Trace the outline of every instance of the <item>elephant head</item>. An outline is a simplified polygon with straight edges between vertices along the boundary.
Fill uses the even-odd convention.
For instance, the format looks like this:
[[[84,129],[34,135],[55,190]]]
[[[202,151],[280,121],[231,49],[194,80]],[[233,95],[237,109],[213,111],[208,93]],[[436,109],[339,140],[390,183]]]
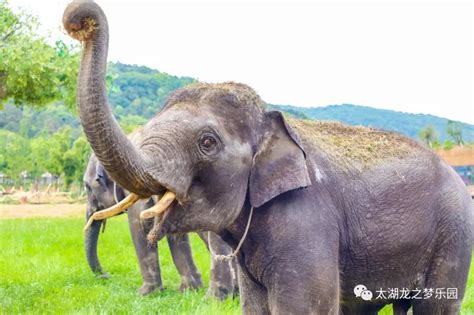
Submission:
[[[160,223],[161,234],[178,232],[207,231],[220,232],[234,222],[243,210],[251,206],[258,207],[281,194],[311,184],[305,161],[305,153],[298,137],[286,123],[280,112],[265,112],[265,104],[253,90],[244,84],[233,83],[211,84],[195,84],[176,91],[167,101],[160,112],[143,127],[141,141],[134,146],[126,137],[115,120],[108,104],[105,89],[105,79],[108,42],[108,27],[105,15],[98,5],[92,2],[78,1],[67,6],[63,19],[64,27],[70,35],[84,43],[78,83],[77,97],[82,125],[95,154],[110,176],[123,188],[144,198],[170,191],[176,195],[177,202],[173,203],[162,216]]]
[[[89,161],[84,177],[84,183],[87,194],[87,198],[86,221],[88,221],[92,215],[98,211],[108,208],[114,205],[125,197],[124,191],[111,180],[104,169],[98,161],[94,154],[92,154]],[[105,221],[101,220],[93,222],[90,229],[87,229],[84,236],[85,238],[85,250],[88,263],[92,271],[101,277],[108,277],[108,274],[103,271],[97,253],[97,245],[101,226],[105,225]]]

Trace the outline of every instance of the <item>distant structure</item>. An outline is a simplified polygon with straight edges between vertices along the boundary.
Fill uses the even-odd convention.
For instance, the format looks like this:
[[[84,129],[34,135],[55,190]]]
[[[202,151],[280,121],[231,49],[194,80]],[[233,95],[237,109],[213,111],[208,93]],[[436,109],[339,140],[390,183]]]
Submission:
[[[466,147],[455,147],[449,150],[442,150],[436,151],[448,164],[452,166],[462,179],[466,185],[468,185],[474,198],[474,146],[468,146],[470,147],[464,146]]]
[[[47,172],[46,172],[42,174],[40,180],[40,185],[49,185],[53,183],[54,177],[51,173]]]

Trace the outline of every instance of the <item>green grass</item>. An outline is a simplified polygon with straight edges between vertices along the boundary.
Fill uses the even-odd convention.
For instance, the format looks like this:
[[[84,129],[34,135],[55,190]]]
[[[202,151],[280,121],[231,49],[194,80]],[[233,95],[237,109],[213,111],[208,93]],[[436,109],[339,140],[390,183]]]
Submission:
[[[82,239],[83,220],[78,218],[62,219],[34,219],[0,220],[0,314],[33,313],[52,313],[59,314],[70,313],[89,314],[104,313],[123,314],[127,313],[154,314],[240,314],[239,299],[228,299],[223,302],[204,298],[206,289],[183,293],[179,293],[180,278],[172,262],[166,240],[159,244],[162,274],[165,290],[146,297],[140,297],[136,291],[142,283],[125,216],[108,221],[106,232],[102,234],[99,244],[99,254],[103,267],[113,276],[108,280],[96,279],[88,268],[84,254]],[[203,243],[197,236],[191,235],[194,258],[206,284],[209,278],[209,256]],[[474,265],[473,265],[461,314],[474,314]],[[391,307],[386,307],[380,314],[391,314]]]
[[[111,275],[110,280],[96,279],[88,268],[83,248],[82,233],[83,219],[40,219],[0,220],[0,314],[23,313],[77,313],[81,314],[104,313],[123,314],[127,313],[154,314],[240,314],[239,299],[228,299],[222,302],[212,299],[204,299],[206,289],[183,293],[179,293],[180,277],[171,260],[168,246],[165,240],[159,243],[160,259],[165,290],[145,297],[140,297],[136,291],[142,283],[125,216],[109,220],[105,233],[101,235],[99,243],[99,255],[103,266]],[[203,242],[193,234],[191,238],[195,261],[207,286],[209,276],[209,256]]]

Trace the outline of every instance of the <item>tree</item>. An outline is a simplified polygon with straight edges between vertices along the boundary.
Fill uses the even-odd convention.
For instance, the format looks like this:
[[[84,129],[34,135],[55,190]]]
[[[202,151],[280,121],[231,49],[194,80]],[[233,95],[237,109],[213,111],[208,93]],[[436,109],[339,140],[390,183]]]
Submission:
[[[31,158],[31,149],[28,140],[17,134],[8,131],[0,130],[0,172],[5,173],[9,177],[13,179],[20,179],[20,174],[24,171],[29,173],[33,171],[33,166]]]
[[[69,189],[71,184],[75,182],[81,183],[85,169],[87,165],[90,153],[90,147],[84,135],[82,135],[73,143],[72,148],[67,151],[64,155],[63,171],[65,180],[66,189]]]
[[[419,131],[418,138],[424,143],[430,147],[432,148],[434,144],[438,142],[438,136],[436,131],[432,126],[428,126]]]
[[[140,116],[134,115],[127,115],[129,116],[122,117],[120,121],[120,125],[126,134],[128,134],[132,132],[138,127],[143,126],[147,121],[146,119]]]
[[[447,124],[447,126],[446,131],[448,135],[454,143],[454,144],[462,146],[464,143],[462,134],[463,128],[463,127],[462,123],[450,120],[449,120]]]
[[[62,175],[64,171],[64,162],[65,154],[70,148],[72,139],[71,136],[71,130],[69,127],[65,127],[57,132],[50,136],[40,136],[31,140],[32,154],[33,163],[35,167],[36,173],[35,175],[39,175],[44,172],[48,172],[56,176]]]
[[[445,140],[443,144],[443,148],[444,150],[448,150],[452,149],[455,145],[451,140],[447,139],[448,140]]]
[[[17,105],[27,105],[40,107],[57,100],[64,100],[69,107],[74,104],[76,80],[79,61],[79,56],[74,47],[69,47],[59,40],[54,47],[48,44],[46,38],[36,35],[33,31],[38,24],[35,18],[25,13],[15,14],[9,7],[5,0],[0,0],[0,48],[0,109],[5,105],[7,101],[11,100]]]

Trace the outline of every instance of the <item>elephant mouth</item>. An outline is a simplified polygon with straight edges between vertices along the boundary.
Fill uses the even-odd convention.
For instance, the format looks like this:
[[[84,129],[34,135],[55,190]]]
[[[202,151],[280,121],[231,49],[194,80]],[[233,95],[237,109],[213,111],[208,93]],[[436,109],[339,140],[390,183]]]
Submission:
[[[156,217],[153,225],[150,231],[148,231],[147,236],[147,241],[151,244],[153,244],[162,239],[165,235],[170,233],[174,228],[173,224],[172,224],[167,220],[172,210],[170,209],[174,207],[169,207],[160,215]]]
[[[163,196],[155,205],[148,209],[141,212],[140,214],[140,218],[143,219],[149,219],[155,217],[161,216],[163,214],[167,213],[170,208],[171,204],[176,200],[176,195],[175,193],[170,191],[166,191],[166,192]]]
[[[84,228],[84,231],[87,231],[91,226],[93,222],[99,220],[103,220],[112,217],[124,212],[127,209],[141,199],[147,199],[150,197],[144,198],[134,193],[130,193],[127,197],[115,205],[109,208],[96,212],[92,215],[90,217]],[[141,212],[140,217],[143,220],[157,217],[161,222],[166,218],[172,207],[171,206],[176,199],[176,194],[168,189],[155,205],[148,209]]]

